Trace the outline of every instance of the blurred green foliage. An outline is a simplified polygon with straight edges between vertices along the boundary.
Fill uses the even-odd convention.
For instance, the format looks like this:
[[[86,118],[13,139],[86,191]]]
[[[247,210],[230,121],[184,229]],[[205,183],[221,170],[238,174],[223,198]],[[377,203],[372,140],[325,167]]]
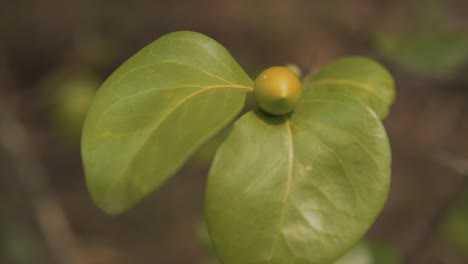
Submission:
[[[0,217],[0,252],[9,264],[25,264],[36,263],[36,261],[40,256],[40,251],[38,238],[34,236],[34,232],[29,227],[26,223],[11,213],[10,215]]]
[[[460,69],[464,65],[468,62],[468,33],[436,33],[428,32],[418,33],[414,32],[412,33],[381,33],[376,36],[375,41],[376,48],[391,61],[396,63],[407,70],[415,73],[438,78],[452,78]]]
[[[337,261],[333,263],[336,264],[374,264],[372,254],[369,247],[366,242],[361,242],[342,257]]]
[[[371,251],[373,256],[374,264],[398,264],[403,263],[403,261],[398,251],[393,247],[389,245],[389,244],[382,241],[372,241],[369,245]]]
[[[333,264],[398,264],[403,263],[397,251],[392,247],[386,243],[378,241],[363,240],[347,253],[337,261]]]
[[[196,229],[196,236],[199,243],[202,247],[205,250],[210,253],[214,254],[214,249],[209,235],[207,226],[206,221],[202,220],[198,225]]]
[[[451,210],[447,214],[442,225],[441,230],[443,237],[451,243],[458,252],[465,257],[468,258],[468,191],[465,191],[461,198]]]
[[[45,81],[44,85],[47,92],[54,93],[51,97],[51,109],[50,114],[53,125],[59,135],[68,142],[74,145],[78,144],[80,141],[81,131],[88,107],[93,99],[100,82],[100,81],[89,73],[72,73],[74,74],[60,73]]]
[[[204,250],[207,254],[207,259],[203,260],[201,264],[220,264],[218,260],[209,235],[206,223],[203,219],[202,221],[200,221],[196,229],[196,236],[198,241],[200,245]]]

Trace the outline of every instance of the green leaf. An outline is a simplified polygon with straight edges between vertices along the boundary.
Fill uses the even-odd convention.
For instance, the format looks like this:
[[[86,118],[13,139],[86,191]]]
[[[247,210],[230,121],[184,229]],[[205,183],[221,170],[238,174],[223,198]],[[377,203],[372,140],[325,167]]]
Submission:
[[[116,70],[100,88],[89,110],[84,127],[82,141],[82,153],[88,188],[96,204],[108,213],[119,213],[129,208],[165,182],[170,176],[176,172],[195,150],[199,146],[218,132],[235,117],[243,107],[246,92],[252,89],[252,81],[244,72],[224,47],[209,37],[193,32],[175,32],[162,37],[140,51]]]
[[[290,116],[274,117],[257,110],[247,114],[236,122],[226,140],[218,150],[209,175],[206,196],[206,217],[210,233],[219,256],[224,264],[273,264],[296,263],[307,264],[330,263],[342,255],[361,239],[382,209],[389,190],[391,154],[385,130],[376,114],[360,102],[347,95],[342,95],[326,89],[317,89],[309,82],[305,87],[301,103]]]
[[[351,97],[358,100],[367,105],[376,112],[379,117],[383,120],[387,115],[390,107],[393,103],[395,99],[395,92],[393,79],[386,69],[376,62],[367,58],[359,57],[350,57],[341,59],[324,66],[318,73],[305,80],[305,82],[312,86],[311,88],[317,90],[325,90]]]
[[[448,78],[453,76],[462,66],[468,62],[468,34],[452,33],[416,33],[414,32],[410,34],[383,33],[376,36],[376,48],[388,58],[408,70],[417,73],[442,78]]]

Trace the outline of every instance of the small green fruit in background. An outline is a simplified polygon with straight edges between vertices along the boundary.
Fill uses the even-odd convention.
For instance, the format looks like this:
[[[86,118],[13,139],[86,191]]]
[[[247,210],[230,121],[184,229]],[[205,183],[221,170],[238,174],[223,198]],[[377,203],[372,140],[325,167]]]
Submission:
[[[78,76],[70,77],[56,84],[56,93],[54,97],[54,105],[52,109],[52,121],[61,136],[74,143],[78,143],[80,140],[81,129],[90,103],[95,95],[96,90],[99,85],[99,81],[92,76],[84,75],[82,76]]]
[[[297,104],[301,96],[302,90],[301,82],[295,73],[286,67],[276,66],[267,69],[260,73],[260,74],[255,81],[254,88],[254,96],[261,109],[270,114],[275,115],[282,115],[292,111]]]

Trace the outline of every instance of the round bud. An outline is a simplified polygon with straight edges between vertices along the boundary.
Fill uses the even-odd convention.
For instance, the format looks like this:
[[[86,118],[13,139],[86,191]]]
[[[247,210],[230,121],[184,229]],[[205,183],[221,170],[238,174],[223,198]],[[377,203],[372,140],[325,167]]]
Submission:
[[[283,115],[293,110],[297,104],[301,96],[302,90],[301,82],[295,73],[288,69],[287,67],[276,66],[267,69],[260,73],[260,75],[255,80],[253,93],[256,100],[262,110],[273,115]]]

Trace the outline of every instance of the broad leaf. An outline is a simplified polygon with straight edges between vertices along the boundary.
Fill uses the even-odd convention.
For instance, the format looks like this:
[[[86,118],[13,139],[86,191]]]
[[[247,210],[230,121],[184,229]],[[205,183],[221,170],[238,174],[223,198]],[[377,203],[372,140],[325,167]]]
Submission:
[[[229,135],[217,153],[210,172],[206,196],[206,216],[209,229],[215,247],[224,264],[274,264],[294,263],[307,264],[330,263],[342,255],[361,239],[383,207],[389,189],[391,156],[387,137],[380,120],[374,112],[357,100],[325,89],[315,89],[315,85],[308,83],[305,88],[302,101],[292,115],[283,117],[272,117],[258,110],[247,114],[235,123]]]
[[[395,98],[395,92],[393,79],[386,69],[376,62],[367,58],[359,57],[350,57],[341,59],[324,66],[319,72],[306,80],[306,82],[312,85],[312,89],[321,90],[321,89],[351,97],[360,101],[367,105],[376,112],[379,117],[383,120],[387,115],[390,107],[393,103]]]
[[[82,152],[88,188],[95,202],[108,213],[118,213],[126,210],[162,184],[177,171],[198,146],[218,132],[236,116],[243,106],[246,91],[251,90],[252,82],[227,51],[217,42],[201,34],[192,32],[176,32],[164,36],[143,49],[118,68],[101,87],[88,113],[83,132],[82,145]]]

